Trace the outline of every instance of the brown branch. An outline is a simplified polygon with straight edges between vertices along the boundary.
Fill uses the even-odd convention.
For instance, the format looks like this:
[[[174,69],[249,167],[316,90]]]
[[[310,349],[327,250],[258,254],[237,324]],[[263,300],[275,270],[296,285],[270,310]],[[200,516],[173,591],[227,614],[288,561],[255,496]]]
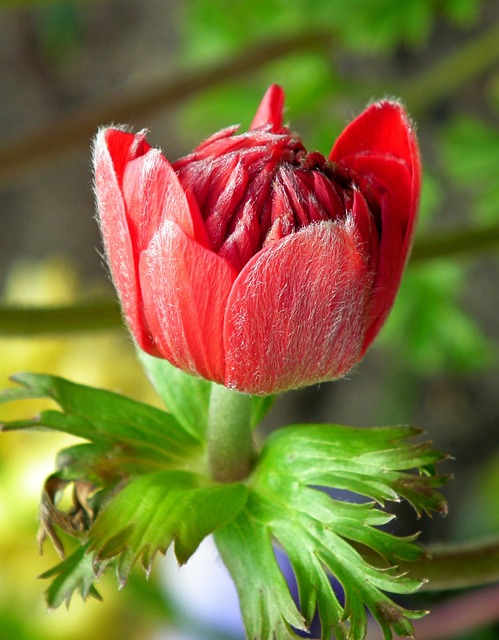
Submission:
[[[299,51],[325,49],[331,42],[331,32],[307,30],[284,37],[277,37],[254,43],[229,59],[189,71],[179,71],[175,77],[167,79],[164,83],[132,88],[127,92],[112,96],[104,101],[84,107],[39,129],[9,140],[0,149],[0,180],[41,161],[46,161],[79,145],[88,145],[99,125],[115,122],[130,123],[158,109],[169,109],[207,89],[258,71],[266,64]]]
[[[421,72],[420,74],[404,83],[397,85],[397,92],[403,98],[412,114],[416,116],[441,100],[450,96],[473,80],[489,70],[495,68],[499,61],[499,23],[486,30],[454,51],[437,60],[435,64]]]
[[[499,24],[494,24],[488,29],[481,32],[458,47],[429,64],[405,79],[365,75],[360,65],[358,72],[341,78],[343,94],[362,102],[373,96],[393,95],[401,98],[406,105],[411,115],[416,118],[440,102],[461,91],[466,91],[468,85],[475,79],[496,68],[499,61]]]
[[[453,257],[459,254],[476,254],[480,252],[495,250],[499,249],[499,224],[495,224],[482,227],[477,227],[465,229],[444,233],[437,233],[420,237],[416,242],[410,260],[410,264],[418,264],[433,259]]]
[[[0,304],[0,336],[21,337],[59,336],[64,334],[114,329],[122,326],[120,307],[115,297],[110,296],[98,300],[40,307],[34,306],[14,306],[6,304]]]
[[[32,132],[26,133],[7,141],[0,151],[0,180],[41,161],[46,161],[81,144],[87,145],[99,125],[114,122],[132,122],[158,109],[168,109],[197,94],[212,87],[257,71],[266,64],[296,52],[310,50],[321,50],[331,45],[332,35],[330,31],[316,29],[292,34],[285,37],[277,37],[254,43],[232,58],[196,70],[182,71],[162,84],[153,86],[135,87],[127,92],[112,96],[102,102],[87,105],[69,115]],[[392,89],[404,98],[413,113],[422,112],[444,97],[450,95],[471,80],[496,64],[499,59],[499,26],[495,25],[486,32],[482,33],[459,49],[448,54],[417,76],[403,84],[399,84]],[[372,88],[373,94],[386,93],[391,84],[384,79],[383,84]],[[358,79],[351,88],[352,94],[358,93]],[[362,83],[365,89],[366,78]]]

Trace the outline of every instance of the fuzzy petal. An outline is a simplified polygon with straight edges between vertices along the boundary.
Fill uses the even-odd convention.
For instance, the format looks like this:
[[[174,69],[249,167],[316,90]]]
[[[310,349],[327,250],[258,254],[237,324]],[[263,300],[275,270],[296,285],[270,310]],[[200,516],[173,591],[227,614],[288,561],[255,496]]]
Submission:
[[[285,97],[283,89],[277,85],[271,85],[267,90],[261,102],[250,127],[250,131],[260,128],[270,126],[273,131],[277,132],[282,128],[283,110]]]
[[[362,352],[365,352],[383,324],[394,301],[412,245],[418,209],[421,184],[421,164],[416,137],[410,121],[403,107],[395,101],[379,101],[370,106],[344,130],[336,142],[330,155],[330,159],[346,167],[361,176],[367,186],[377,193],[381,208],[379,262],[377,278],[374,284],[375,297],[371,311],[371,317]]]
[[[122,129],[111,128],[107,128],[100,131],[98,135],[103,135],[105,140],[106,145],[113,162],[114,168],[120,184],[122,183],[123,174],[126,167],[127,163],[147,153],[151,148],[146,139],[147,130],[143,130],[136,134],[130,133]]]
[[[151,354],[156,354],[142,316],[134,253],[126,216],[126,209],[120,182],[128,158],[132,157],[136,136],[117,130],[101,129],[95,140],[93,159],[95,178],[95,190],[99,220],[110,269],[126,320],[131,331],[140,347]]]
[[[378,268],[379,256],[379,239],[378,234],[373,216],[361,192],[356,188],[353,193],[353,202],[351,216],[356,232],[359,249],[366,257],[373,272]]]
[[[330,155],[330,161],[339,162],[348,156],[359,154],[389,155],[406,161],[410,169],[419,162],[415,138],[411,124],[403,107],[395,101],[382,100],[372,104],[346,127],[335,143]]]
[[[224,380],[223,318],[229,293],[237,274],[225,260],[193,240],[174,222],[165,220],[155,234],[146,251],[142,254],[140,264],[140,277],[146,317],[157,347],[162,356],[186,372],[220,382]]]
[[[412,242],[417,210],[412,197],[412,182],[405,164],[393,158],[369,156],[357,156],[350,159],[350,166],[361,175],[368,176],[372,184],[372,189],[377,191],[381,208],[381,231],[379,245],[379,255],[376,278],[373,287],[374,293],[369,322],[362,353],[364,353],[382,326],[394,302],[407,261]]]
[[[360,251],[353,222],[350,218],[345,222],[329,222],[314,224],[286,237],[258,254],[248,263],[240,274],[230,294],[224,328],[227,367],[225,384],[247,393],[268,394],[336,378],[347,372],[356,362],[364,340],[365,322],[372,278],[367,262]]]
[[[202,217],[194,200],[189,201],[171,165],[158,149],[150,149],[146,154],[128,163],[125,169],[123,179],[123,190],[127,208],[127,214],[133,244],[138,254],[148,246],[154,232],[158,227],[163,219],[168,219],[179,225],[187,235],[206,246],[209,244]]]
[[[401,224],[405,225],[402,252],[407,256],[411,248],[419,204],[421,185],[421,162],[417,140],[411,122],[402,106],[395,101],[380,101],[373,104],[347,126],[336,142],[330,155],[330,160],[341,164],[382,184],[384,190],[392,194],[395,200],[404,189],[403,199],[399,200],[397,216]],[[400,168],[389,164],[389,160],[401,162],[407,170],[409,182],[403,177],[403,190],[399,183],[401,172]]]

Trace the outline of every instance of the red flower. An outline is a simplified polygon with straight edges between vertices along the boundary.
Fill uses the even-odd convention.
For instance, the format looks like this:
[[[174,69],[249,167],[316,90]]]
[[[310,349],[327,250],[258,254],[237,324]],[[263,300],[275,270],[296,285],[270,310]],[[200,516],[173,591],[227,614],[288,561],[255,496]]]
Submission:
[[[201,144],[194,152],[172,164],[146,142],[144,132],[134,135],[119,129],[102,129],[97,136],[94,156],[97,203],[107,257],[127,322],[139,346],[148,353],[165,358],[183,370],[249,393],[268,394],[341,377],[360,360],[382,325],[392,305],[410,251],[420,191],[420,163],[416,138],[403,108],[394,101],[379,101],[370,106],[343,131],[327,160],[318,152],[307,153],[299,137],[282,125],[283,90],[273,85],[267,92],[247,133],[237,134],[237,127],[225,128]]]

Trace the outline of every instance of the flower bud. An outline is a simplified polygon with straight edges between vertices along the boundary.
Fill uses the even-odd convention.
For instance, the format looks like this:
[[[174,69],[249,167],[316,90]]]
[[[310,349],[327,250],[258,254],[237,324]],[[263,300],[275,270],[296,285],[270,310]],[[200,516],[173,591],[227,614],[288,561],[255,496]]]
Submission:
[[[238,126],[224,129],[204,141],[190,154],[170,164],[158,149],[150,147],[143,131],[137,135],[109,127],[98,132],[94,152],[95,184],[99,219],[109,264],[126,320],[139,346],[151,355],[165,358],[181,369],[247,393],[269,394],[341,377],[360,360],[381,327],[393,303],[411,246],[420,192],[420,162],[416,138],[402,105],[388,100],[373,103],[342,132],[327,159],[318,152],[307,153],[300,138],[281,122],[285,94],[275,85],[269,88],[247,133],[238,133]]]

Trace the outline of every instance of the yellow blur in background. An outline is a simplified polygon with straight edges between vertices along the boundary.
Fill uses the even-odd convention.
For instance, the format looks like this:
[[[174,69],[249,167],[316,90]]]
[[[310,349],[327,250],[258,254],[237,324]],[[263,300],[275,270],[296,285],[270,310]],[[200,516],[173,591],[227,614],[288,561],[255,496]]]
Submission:
[[[45,544],[43,556],[38,555],[36,541],[38,504],[44,480],[53,471],[56,452],[76,440],[69,436],[48,432],[11,432],[2,434],[0,450],[0,640],[80,640],[91,638],[149,638],[155,623],[140,613],[140,607],[130,607],[130,601],[125,592],[119,593],[113,576],[104,575],[97,586],[105,601],[105,606],[90,598],[84,605],[77,596],[72,599],[70,613],[63,608],[47,614],[42,594],[48,583],[36,577],[61,561],[48,540]],[[0,339],[0,376],[2,388],[9,384],[8,377],[17,371],[43,372],[69,378],[74,381],[117,391],[144,401],[157,404],[158,400],[135,357],[133,345],[125,330],[116,330],[97,333],[56,337]],[[66,259],[55,258],[39,263],[17,263],[9,272],[3,302],[44,305],[67,303],[81,295],[81,284],[74,268]],[[32,400],[1,405],[0,421],[26,418],[34,415],[47,405],[47,401]]]

